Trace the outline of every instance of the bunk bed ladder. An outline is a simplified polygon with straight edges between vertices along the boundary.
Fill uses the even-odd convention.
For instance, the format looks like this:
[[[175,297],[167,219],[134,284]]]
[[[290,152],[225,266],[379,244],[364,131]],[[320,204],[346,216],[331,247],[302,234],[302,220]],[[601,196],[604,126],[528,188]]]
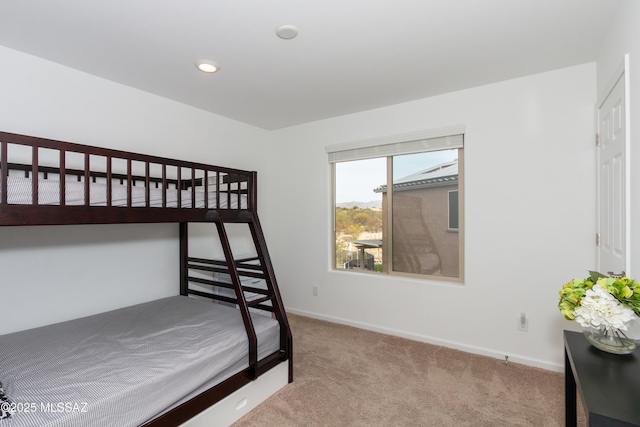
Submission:
[[[268,252],[265,238],[257,213],[250,211],[246,211],[246,218],[249,227],[257,253],[257,258],[264,276],[274,315],[281,325],[280,331],[281,335],[281,352],[288,357],[289,369],[289,382],[293,381],[292,373],[293,369],[292,344],[292,337],[291,332],[286,315],[283,302],[277,284],[274,269]],[[260,299],[251,303],[254,304],[260,304]]]
[[[222,216],[218,211],[211,210],[207,214],[207,220],[215,222],[225,257],[226,270],[230,277],[236,297],[236,303],[240,310],[248,332],[249,342],[249,361],[254,378],[272,367],[275,361],[288,359],[289,367],[289,382],[293,381],[292,374],[292,337],[281,296],[277,284],[273,266],[267,248],[266,241],[257,214],[252,211],[242,211],[237,215],[227,217],[226,222],[244,223],[248,225],[256,251],[256,257],[236,259],[233,254]],[[257,361],[257,340],[249,310],[253,307],[263,310],[270,311],[280,324],[280,339],[281,345],[279,354],[261,361]],[[242,285],[241,276],[257,277],[263,279],[266,285],[266,290],[253,288]],[[260,296],[247,300],[245,292],[258,292]]]

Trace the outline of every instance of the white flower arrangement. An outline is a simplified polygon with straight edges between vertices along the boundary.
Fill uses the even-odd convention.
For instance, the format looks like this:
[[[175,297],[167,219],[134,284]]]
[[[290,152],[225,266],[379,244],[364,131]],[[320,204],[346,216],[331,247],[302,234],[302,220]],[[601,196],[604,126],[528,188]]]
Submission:
[[[630,278],[617,276],[609,277],[597,272],[590,271],[590,276],[584,279],[575,279],[565,284],[559,293],[560,297],[558,308],[567,320],[574,320],[580,324],[588,341],[596,347],[604,351],[617,354],[628,354],[640,346],[640,283]]]
[[[587,291],[582,299],[580,306],[576,308],[574,312],[576,321],[583,327],[591,327],[595,328],[604,327],[610,332],[619,331],[626,331],[629,323],[635,316],[634,311],[629,307],[623,304],[610,293],[597,284]]]
[[[640,316],[640,283],[627,277],[609,277],[597,272],[590,271],[590,277],[583,279],[575,279],[565,284],[559,293],[560,297],[558,308],[567,320],[576,320],[581,326],[598,328],[603,325],[609,330],[625,328],[630,320]]]

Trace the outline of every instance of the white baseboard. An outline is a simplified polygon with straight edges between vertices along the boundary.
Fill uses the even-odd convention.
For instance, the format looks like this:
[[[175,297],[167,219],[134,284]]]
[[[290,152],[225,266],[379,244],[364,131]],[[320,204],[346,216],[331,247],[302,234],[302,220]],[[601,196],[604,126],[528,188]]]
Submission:
[[[181,425],[180,427],[228,427],[252,410],[269,397],[288,384],[288,362],[283,362],[233,393]]]
[[[459,350],[474,354],[482,355],[502,360],[505,358],[505,354],[493,350],[435,338],[427,336],[365,323],[316,313],[288,307],[285,309],[289,313],[350,326],[371,331],[400,337],[412,340]],[[509,355],[508,361],[551,371],[560,372],[564,372],[564,366],[560,364],[556,364],[536,359],[524,357],[516,355]]]

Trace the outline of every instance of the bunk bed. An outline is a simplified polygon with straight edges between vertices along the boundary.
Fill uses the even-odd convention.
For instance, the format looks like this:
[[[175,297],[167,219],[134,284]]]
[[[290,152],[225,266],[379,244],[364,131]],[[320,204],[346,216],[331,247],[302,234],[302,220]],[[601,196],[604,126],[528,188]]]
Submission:
[[[142,223],[177,223],[179,227],[179,295],[82,318],[0,336],[0,402],[5,410],[0,427],[41,426],[143,425],[153,427],[180,425],[276,367],[287,366],[289,383],[292,379],[292,337],[257,212],[256,172],[252,172],[22,135],[0,132],[0,226]],[[196,222],[215,223],[224,257],[214,259],[189,256],[188,224]],[[229,222],[247,224],[255,246],[255,255],[234,258],[226,227]]]

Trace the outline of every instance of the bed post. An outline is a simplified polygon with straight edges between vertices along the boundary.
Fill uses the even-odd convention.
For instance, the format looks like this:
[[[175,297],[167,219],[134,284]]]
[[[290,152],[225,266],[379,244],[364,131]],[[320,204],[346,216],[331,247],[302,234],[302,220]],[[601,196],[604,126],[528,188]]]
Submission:
[[[8,171],[7,148],[7,144],[4,140],[0,142],[0,194],[1,192],[0,203],[2,205],[6,205],[8,201]]]
[[[188,250],[188,222],[179,222],[180,246],[179,252],[180,266],[179,270],[180,276],[180,295],[187,296],[188,294],[188,282],[187,278],[188,274],[187,270]]]
[[[258,195],[257,190],[257,172],[252,170],[249,180],[249,184],[250,192],[248,197],[250,201],[249,205],[249,209],[257,212],[257,199]]]

